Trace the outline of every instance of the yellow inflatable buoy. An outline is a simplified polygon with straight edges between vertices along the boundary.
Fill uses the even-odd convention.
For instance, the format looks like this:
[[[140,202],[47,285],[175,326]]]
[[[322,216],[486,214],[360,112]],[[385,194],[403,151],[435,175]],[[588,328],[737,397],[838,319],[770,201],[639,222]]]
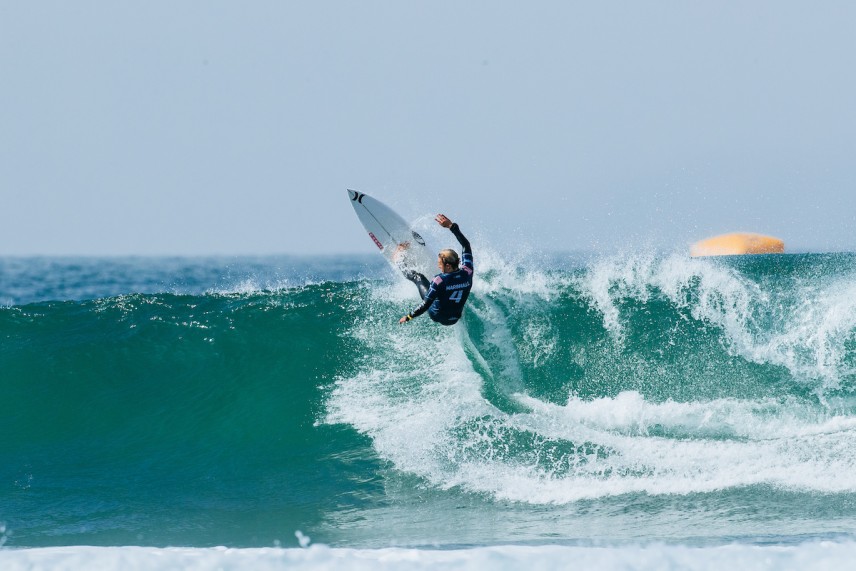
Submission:
[[[774,237],[751,233],[730,233],[713,237],[697,242],[690,247],[690,255],[694,257],[703,256],[784,253],[784,241]]]

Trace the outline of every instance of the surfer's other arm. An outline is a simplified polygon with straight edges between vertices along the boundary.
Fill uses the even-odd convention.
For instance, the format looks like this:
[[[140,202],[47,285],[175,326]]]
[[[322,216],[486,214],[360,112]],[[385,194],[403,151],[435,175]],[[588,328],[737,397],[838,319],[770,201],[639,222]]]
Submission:
[[[439,277],[435,277],[430,286],[421,304],[407,315],[403,317],[398,322],[402,324],[425,313],[437,298],[438,292],[438,286],[442,286],[442,282]]]

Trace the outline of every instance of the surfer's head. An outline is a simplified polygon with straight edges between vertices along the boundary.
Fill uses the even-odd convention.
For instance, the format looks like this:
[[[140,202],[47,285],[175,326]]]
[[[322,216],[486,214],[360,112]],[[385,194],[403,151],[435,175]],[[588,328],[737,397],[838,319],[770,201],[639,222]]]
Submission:
[[[458,254],[453,249],[444,249],[438,253],[438,266],[443,272],[458,271],[460,262]]]

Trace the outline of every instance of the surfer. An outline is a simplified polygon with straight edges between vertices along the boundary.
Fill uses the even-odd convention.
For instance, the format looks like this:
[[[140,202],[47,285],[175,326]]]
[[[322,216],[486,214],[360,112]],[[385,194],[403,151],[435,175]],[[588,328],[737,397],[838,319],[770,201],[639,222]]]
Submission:
[[[399,320],[400,325],[426,312],[432,320],[443,325],[453,325],[459,320],[472,286],[474,269],[472,251],[469,242],[460,231],[459,226],[442,214],[438,214],[435,219],[441,226],[452,231],[462,248],[461,258],[453,249],[445,249],[439,252],[437,265],[441,272],[430,283],[424,274],[413,271],[406,274],[407,278],[415,283],[423,299],[422,304]]]

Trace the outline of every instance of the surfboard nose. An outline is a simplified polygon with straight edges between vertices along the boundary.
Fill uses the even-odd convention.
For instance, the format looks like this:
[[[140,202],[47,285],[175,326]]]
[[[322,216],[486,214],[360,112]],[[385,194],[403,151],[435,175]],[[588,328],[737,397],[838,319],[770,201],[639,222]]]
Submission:
[[[363,199],[366,195],[363,193],[349,189],[348,190],[349,196],[352,202],[357,202],[355,203],[363,204]]]

